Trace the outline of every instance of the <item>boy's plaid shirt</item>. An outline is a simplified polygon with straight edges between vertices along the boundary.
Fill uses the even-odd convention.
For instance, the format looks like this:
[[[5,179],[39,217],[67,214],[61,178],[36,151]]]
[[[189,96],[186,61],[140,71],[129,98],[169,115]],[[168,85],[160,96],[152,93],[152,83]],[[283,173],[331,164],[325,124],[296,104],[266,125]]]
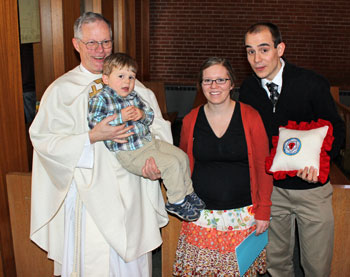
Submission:
[[[98,123],[110,115],[117,114],[117,116],[115,120],[108,122],[112,126],[122,125],[121,109],[125,108],[129,106],[134,106],[144,111],[145,117],[137,122],[131,121],[124,122],[128,126],[134,125],[134,128],[130,131],[135,133],[127,138],[128,142],[126,143],[119,143],[108,140],[104,141],[105,144],[110,151],[126,151],[139,149],[143,146],[142,139],[146,139],[151,142],[151,134],[149,128],[154,118],[154,113],[151,107],[143,102],[138,94],[133,90],[128,96],[124,97],[119,96],[113,89],[105,85],[102,91],[98,93],[89,99],[89,108],[88,121],[90,129],[91,129]]]

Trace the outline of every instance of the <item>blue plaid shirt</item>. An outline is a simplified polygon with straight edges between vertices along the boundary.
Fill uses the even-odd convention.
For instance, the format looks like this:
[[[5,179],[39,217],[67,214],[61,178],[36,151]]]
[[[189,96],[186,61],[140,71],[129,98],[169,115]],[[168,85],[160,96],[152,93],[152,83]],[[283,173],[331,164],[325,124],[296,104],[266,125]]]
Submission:
[[[143,102],[138,94],[133,90],[128,96],[124,97],[119,96],[115,91],[108,86],[105,85],[102,91],[98,93],[89,99],[89,109],[88,120],[90,129],[91,129],[102,120],[110,115],[117,114],[117,116],[115,120],[108,122],[112,126],[122,125],[123,121],[122,120],[121,109],[125,108],[129,106],[134,106],[144,111],[145,117],[137,121],[131,121],[123,122],[128,126],[132,125],[135,127],[130,131],[135,133],[127,138],[128,142],[126,143],[119,143],[108,140],[104,141],[107,148],[111,151],[126,151],[139,149],[143,146],[142,139],[152,140],[149,128],[154,118],[154,113],[151,107],[150,107]]]

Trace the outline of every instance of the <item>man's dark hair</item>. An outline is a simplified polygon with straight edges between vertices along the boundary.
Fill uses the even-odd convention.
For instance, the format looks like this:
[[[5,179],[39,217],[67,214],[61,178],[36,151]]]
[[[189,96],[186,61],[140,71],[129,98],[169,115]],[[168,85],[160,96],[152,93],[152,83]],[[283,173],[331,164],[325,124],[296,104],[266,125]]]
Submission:
[[[251,25],[248,29],[245,35],[245,39],[247,34],[259,33],[260,32],[267,28],[270,32],[271,33],[274,44],[275,49],[279,43],[280,44],[282,41],[282,37],[278,27],[274,24],[269,22],[258,22],[258,23]]]

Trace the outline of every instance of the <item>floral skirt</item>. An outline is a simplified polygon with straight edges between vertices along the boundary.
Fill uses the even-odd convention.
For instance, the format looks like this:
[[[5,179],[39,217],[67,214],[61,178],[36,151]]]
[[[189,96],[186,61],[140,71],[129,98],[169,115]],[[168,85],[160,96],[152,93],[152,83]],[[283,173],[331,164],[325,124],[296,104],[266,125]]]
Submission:
[[[173,269],[174,276],[240,276],[238,266],[235,249],[244,239],[256,229],[253,211],[251,205],[246,207],[229,210],[203,210],[199,219],[194,222],[183,222],[176,253],[176,257]],[[258,273],[263,275],[266,271],[266,250],[264,249],[243,276],[256,276]]]

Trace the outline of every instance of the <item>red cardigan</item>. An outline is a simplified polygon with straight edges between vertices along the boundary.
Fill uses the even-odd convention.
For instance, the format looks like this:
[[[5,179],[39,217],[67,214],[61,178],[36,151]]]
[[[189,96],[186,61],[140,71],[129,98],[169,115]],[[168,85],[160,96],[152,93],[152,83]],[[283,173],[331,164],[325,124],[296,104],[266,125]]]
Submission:
[[[273,186],[272,176],[267,174],[265,171],[265,159],[269,154],[268,139],[261,119],[257,111],[247,104],[241,103],[241,114],[247,145],[249,167],[250,171],[251,196],[253,205],[253,211],[255,214],[255,219],[262,220],[270,220],[271,195]],[[189,157],[191,172],[193,172],[194,165],[193,148],[193,133],[199,109],[199,107],[197,107],[184,117],[181,133],[180,143],[180,147]]]

